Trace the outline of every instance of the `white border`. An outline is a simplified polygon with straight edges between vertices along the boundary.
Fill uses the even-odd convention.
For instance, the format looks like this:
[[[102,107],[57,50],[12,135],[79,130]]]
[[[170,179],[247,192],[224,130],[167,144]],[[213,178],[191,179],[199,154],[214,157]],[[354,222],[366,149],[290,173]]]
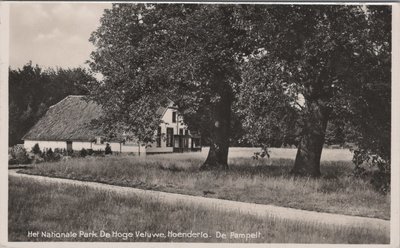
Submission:
[[[9,55],[9,4],[0,1],[0,179],[0,219],[2,220],[0,223],[0,245],[4,244],[4,240],[7,240],[8,220],[8,178],[7,173],[8,147],[8,77]]]
[[[399,203],[400,195],[400,171],[399,167],[400,163],[400,110],[399,112],[400,104],[400,51],[399,47],[400,43],[400,29],[398,23],[400,23],[400,5],[395,3],[392,7],[392,93],[391,97],[392,101],[392,107],[391,111],[392,117],[392,123],[391,127],[392,131],[391,136],[391,209],[391,244],[396,245],[396,247],[400,247],[400,227],[399,223],[400,219],[400,201]]]
[[[9,35],[9,9],[11,4],[28,3],[26,2],[0,2],[0,159],[1,163],[0,168],[0,210],[0,245],[8,247],[68,247],[112,247],[116,246],[121,247],[185,247],[189,246],[194,247],[271,247],[348,247],[348,244],[266,244],[212,243],[127,243],[94,242],[90,243],[86,242],[8,242],[7,232],[8,228],[8,168],[7,170],[8,158],[7,152],[8,144],[8,95]],[[400,171],[399,167],[400,163],[400,99],[397,97],[400,96],[400,59],[399,46],[400,42],[399,27],[396,23],[400,23],[400,7],[399,3],[386,2],[345,2],[341,3],[329,2],[270,2],[266,3],[260,2],[197,2],[203,4],[258,4],[281,5],[297,4],[306,5],[356,5],[360,4],[371,5],[392,5],[392,114],[392,140],[391,149],[392,153],[391,196],[391,232],[389,245],[351,245],[351,247],[400,247],[400,228],[399,224],[400,216],[400,206],[399,202],[400,196]],[[182,4],[186,3],[195,4],[196,2],[184,2],[172,1],[166,2],[154,1],[150,1],[146,3],[177,3]],[[55,3],[41,1],[29,3]],[[98,2],[81,1],[84,3],[96,3]],[[140,2],[130,2],[133,3],[142,3]],[[122,3],[118,1],[115,3]]]

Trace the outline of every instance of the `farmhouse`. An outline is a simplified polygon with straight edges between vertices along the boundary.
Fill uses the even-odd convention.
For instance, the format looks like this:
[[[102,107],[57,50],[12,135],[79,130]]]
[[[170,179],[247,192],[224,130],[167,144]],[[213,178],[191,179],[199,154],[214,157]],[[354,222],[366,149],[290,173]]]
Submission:
[[[40,149],[65,149],[69,151],[74,150],[88,149],[104,151],[107,143],[110,145],[113,152],[146,154],[147,153],[166,153],[192,151],[196,151],[201,150],[200,134],[188,130],[187,126],[171,100],[167,106],[160,106],[157,112],[161,119],[161,123],[155,133],[155,142],[146,144],[141,144],[137,140],[127,139],[126,135],[122,134],[117,138],[107,140],[105,134],[101,128],[96,128],[90,123],[104,114],[101,106],[92,101],[85,100],[83,96],[70,95],[65,98],[56,104],[50,107],[46,114],[35,124],[23,138],[24,142],[24,146],[28,151],[38,142]]]

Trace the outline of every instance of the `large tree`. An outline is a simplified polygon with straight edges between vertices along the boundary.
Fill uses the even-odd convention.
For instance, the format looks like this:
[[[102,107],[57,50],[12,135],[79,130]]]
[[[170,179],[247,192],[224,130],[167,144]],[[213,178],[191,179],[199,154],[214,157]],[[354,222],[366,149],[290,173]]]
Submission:
[[[110,129],[131,133],[143,140],[151,140],[152,132],[159,121],[155,113],[158,105],[166,98],[173,100],[191,129],[198,129],[210,145],[210,152],[201,168],[228,168],[227,162],[232,115],[232,105],[235,100],[233,89],[240,81],[240,65],[246,56],[252,52],[252,42],[247,35],[246,25],[239,18],[241,8],[236,5],[138,4],[113,4],[112,9],[106,10],[102,18],[100,27],[92,34],[91,39],[96,48],[91,57],[91,66],[94,71],[99,72],[104,76],[102,82],[92,86],[92,98],[100,103],[111,115],[102,121],[109,124]],[[148,127],[148,132],[141,127]]]
[[[357,106],[367,99],[371,98],[360,96],[358,89],[369,84],[377,86],[380,79],[385,80],[382,88],[383,100],[387,107],[387,70],[390,66],[390,32],[384,35],[377,30],[390,30],[390,9],[386,7],[372,7],[327,5],[317,6],[217,5],[152,4],[114,4],[111,10],[106,10],[101,20],[101,25],[92,35],[91,40],[97,49],[91,55],[91,68],[104,76],[104,81],[92,85],[90,97],[100,103],[110,113],[103,122],[111,129],[133,134],[143,141],[150,140],[159,120],[155,114],[157,108],[166,97],[176,102],[190,128],[199,129],[210,145],[210,151],[202,168],[226,168],[233,112],[232,107],[242,108],[239,117],[244,117],[246,122],[256,128],[251,137],[254,142],[267,142],[259,135],[266,132],[271,134],[282,133],[282,140],[289,136],[298,135],[298,151],[293,169],[293,173],[320,176],[320,159],[328,121],[343,116],[350,116],[348,120],[354,118],[356,113],[366,115]],[[257,88],[262,94],[253,94]],[[267,128],[276,128],[271,133]]]
[[[241,88],[248,89],[264,84],[263,93],[257,93],[265,96],[271,93],[271,89],[278,90],[282,96],[280,102],[275,102],[276,94],[264,100],[264,107],[271,111],[269,115],[251,117],[254,111],[247,112],[249,119],[256,131],[261,129],[259,123],[278,123],[270,116],[274,113],[283,113],[278,107],[289,106],[288,111],[295,105],[299,109],[297,123],[299,134],[299,143],[295,163],[292,171],[297,174],[320,176],[320,160],[327,127],[329,121],[340,119],[352,124],[353,128],[360,134],[358,145],[371,151],[381,149],[377,154],[387,160],[390,149],[390,92],[390,51],[391,23],[390,6],[325,6],[284,6],[268,9],[259,25],[253,28],[255,37],[260,37],[265,49],[264,56],[252,57],[250,62],[251,73],[244,74],[246,84]],[[257,99],[251,94],[243,99],[251,102]],[[374,135],[378,132],[382,132],[382,136]]]

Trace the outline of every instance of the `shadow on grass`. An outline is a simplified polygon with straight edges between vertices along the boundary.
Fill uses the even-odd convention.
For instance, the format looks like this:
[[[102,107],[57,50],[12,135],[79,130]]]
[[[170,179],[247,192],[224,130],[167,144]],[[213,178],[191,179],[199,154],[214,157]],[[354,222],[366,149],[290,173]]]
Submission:
[[[230,160],[228,170],[210,170],[214,174],[233,175],[237,174],[243,177],[261,176],[266,177],[303,178],[295,176],[290,173],[295,161],[291,159],[258,159],[258,160],[247,158],[235,158]],[[337,180],[341,177],[350,175],[354,167],[350,162],[338,161],[323,161],[321,164],[322,179],[331,180]],[[158,168],[162,170],[174,172],[182,172],[201,173],[199,168],[203,161],[198,159],[190,159],[192,160],[170,161],[160,161],[156,162]]]

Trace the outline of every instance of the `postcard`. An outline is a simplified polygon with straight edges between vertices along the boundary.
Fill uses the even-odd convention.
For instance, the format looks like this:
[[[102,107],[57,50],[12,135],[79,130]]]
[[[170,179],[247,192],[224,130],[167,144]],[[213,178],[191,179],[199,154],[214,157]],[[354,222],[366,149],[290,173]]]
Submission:
[[[399,247],[399,211],[399,110],[398,29],[395,25],[399,12],[396,3],[208,2],[6,2],[0,3],[1,53],[1,151],[2,156],[1,215],[1,244],[6,247],[103,246],[229,246],[325,246],[346,245]]]

